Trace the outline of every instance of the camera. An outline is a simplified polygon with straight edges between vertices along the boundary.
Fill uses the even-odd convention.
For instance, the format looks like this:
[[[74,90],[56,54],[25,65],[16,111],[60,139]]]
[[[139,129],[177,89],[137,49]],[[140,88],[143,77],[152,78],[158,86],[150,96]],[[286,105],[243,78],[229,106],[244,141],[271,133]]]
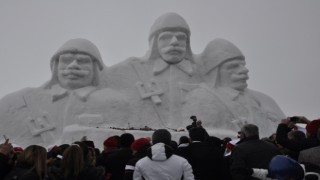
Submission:
[[[190,117],[191,120],[196,121],[197,121],[197,117],[193,115],[193,116]]]
[[[192,124],[187,126],[186,129],[189,130],[195,127],[197,127],[196,121],[197,123],[197,117],[194,115],[193,115],[189,118],[193,121]]]
[[[296,116],[292,116],[294,117],[290,117],[290,122],[296,123],[300,122],[300,118]]]

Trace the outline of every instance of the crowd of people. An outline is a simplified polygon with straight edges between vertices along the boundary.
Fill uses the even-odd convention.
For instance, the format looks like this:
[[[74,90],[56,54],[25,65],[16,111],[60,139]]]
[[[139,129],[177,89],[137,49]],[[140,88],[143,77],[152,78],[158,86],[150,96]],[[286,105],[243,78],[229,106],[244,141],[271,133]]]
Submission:
[[[199,121],[188,128],[189,137],[183,135],[176,143],[171,137],[171,133],[165,129],[158,129],[153,132],[152,137],[136,138],[131,133],[125,133],[119,136],[108,137],[103,143],[104,149],[100,151],[91,140],[83,139],[72,144],[64,144],[47,149],[37,145],[31,145],[23,149],[10,143],[8,138],[0,147],[0,179],[9,180],[13,179],[20,180],[83,180],[87,179],[96,180],[155,180],[176,180],[180,179],[189,180],[225,180],[270,179],[287,180],[320,179],[320,119],[311,121],[301,116],[282,119],[275,133],[269,137],[263,138],[259,137],[259,128],[253,124],[246,124],[238,131],[238,140],[233,140],[227,137],[222,139],[209,135]],[[296,123],[306,124],[304,132],[297,128]]]

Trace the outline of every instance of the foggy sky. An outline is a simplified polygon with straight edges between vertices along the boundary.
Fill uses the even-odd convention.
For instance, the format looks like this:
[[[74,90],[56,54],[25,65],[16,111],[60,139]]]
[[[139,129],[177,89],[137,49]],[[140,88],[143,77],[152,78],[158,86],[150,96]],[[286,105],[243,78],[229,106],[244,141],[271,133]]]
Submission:
[[[155,19],[166,12],[176,12],[185,18],[191,28],[191,47],[195,54],[201,53],[207,43],[215,38],[223,38],[232,42],[242,50],[246,58],[250,78],[248,82],[249,88],[263,92],[274,98],[286,115],[304,115],[310,119],[320,117],[320,87],[319,83],[320,71],[320,19],[320,1],[316,0],[303,1],[299,0],[283,0],[279,1],[259,0],[232,0],[228,1],[208,0],[193,1],[189,0],[163,0],[159,1],[141,0],[119,0],[109,1],[93,0],[89,1],[83,0],[56,1],[28,0],[23,1],[13,0],[1,0],[0,5],[0,80],[2,84],[0,90],[0,97],[26,87],[37,87],[49,80],[51,75],[49,63],[51,57],[60,46],[67,40],[80,37],[88,39],[98,46],[106,66],[111,66],[131,56],[143,56],[148,49],[148,40],[149,30]]]

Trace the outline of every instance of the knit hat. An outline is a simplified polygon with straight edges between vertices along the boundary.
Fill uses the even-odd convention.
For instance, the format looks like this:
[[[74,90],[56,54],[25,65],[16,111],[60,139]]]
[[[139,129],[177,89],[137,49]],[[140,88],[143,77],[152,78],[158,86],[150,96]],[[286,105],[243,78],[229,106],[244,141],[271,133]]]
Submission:
[[[13,150],[13,152],[23,152],[23,148],[19,145],[16,144],[12,144]]]
[[[275,178],[279,180],[284,180],[290,177],[299,180],[304,178],[304,170],[300,164],[296,161],[286,156],[282,155],[278,155],[274,157],[273,157],[269,164],[268,172],[270,177],[273,178]]]
[[[316,135],[318,130],[320,127],[320,119],[316,119],[318,120],[314,120],[307,124],[306,126],[307,134],[308,132],[311,136],[315,136]]]
[[[104,146],[109,147],[118,147],[118,139],[114,136],[107,138],[103,143]]]
[[[150,147],[151,145],[150,141],[148,139],[144,138],[140,138],[136,140],[131,144],[131,149],[134,151],[140,151],[145,150],[145,149]]]

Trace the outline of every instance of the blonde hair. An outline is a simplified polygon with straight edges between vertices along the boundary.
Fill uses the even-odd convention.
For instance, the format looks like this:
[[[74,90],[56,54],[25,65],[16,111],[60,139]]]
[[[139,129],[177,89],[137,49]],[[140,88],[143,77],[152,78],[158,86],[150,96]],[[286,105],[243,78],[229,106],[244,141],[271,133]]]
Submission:
[[[46,161],[47,159],[47,152],[45,148],[37,145],[30,145],[20,154],[17,160],[18,163],[24,163],[33,167],[30,170],[30,171],[34,169],[39,179],[43,179],[44,175],[47,171]]]
[[[62,165],[62,171],[65,178],[76,177],[78,177],[81,171],[83,170],[84,164],[83,152],[79,145],[71,145],[71,146],[67,148],[63,154]]]

